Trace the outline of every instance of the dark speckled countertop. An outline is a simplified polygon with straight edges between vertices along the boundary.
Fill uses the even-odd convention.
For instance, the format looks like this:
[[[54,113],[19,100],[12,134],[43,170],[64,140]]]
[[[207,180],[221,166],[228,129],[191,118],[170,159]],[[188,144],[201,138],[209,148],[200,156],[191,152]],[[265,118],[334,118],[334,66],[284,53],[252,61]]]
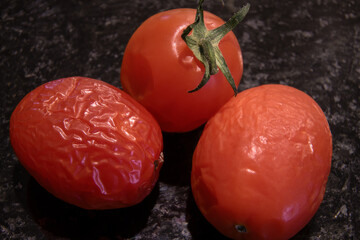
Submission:
[[[97,1],[53,0],[19,1],[2,0],[0,4],[0,107],[1,158],[0,163],[0,239],[186,239],[224,239],[201,215],[194,202],[189,185],[192,152],[201,133],[201,128],[185,134],[164,134],[164,145],[165,160],[159,181],[153,192],[140,204],[131,208],[107,211],[90,211],[79,209],[54,198],[35,182],[18,162],[9,142],[9,119],[12,111],[26,93],[43,83],[64,77],[83,76],[99,79],[120,87],[119,76],[123,53],[128,39],[141,22],[155,13],[173,8],[196,7],[195,0],[166,1],[162,0],[123,0]],[[234,31],[242,47],[244,60],[244,74],[240,86],[240,90],[267,83],[278,83],[290,85],[304,91],[314,98],[325,112],[333,134],[333,152],[332,167],[324,199],[317,213],[305,228],[292,239],[360,239],[360,158],[359,154],[360,126],[359,90],[360,86],[360,3],[356,0],[316,0],[288,1],[278,0],[268,1],[250,0],[252,7],[244,22]],[[246,1],[224,0],[228,6],[222,7],[219,0],[207,0],[204,5],[205,9],[227,19],[232,15],[231,5],[238,9]]]

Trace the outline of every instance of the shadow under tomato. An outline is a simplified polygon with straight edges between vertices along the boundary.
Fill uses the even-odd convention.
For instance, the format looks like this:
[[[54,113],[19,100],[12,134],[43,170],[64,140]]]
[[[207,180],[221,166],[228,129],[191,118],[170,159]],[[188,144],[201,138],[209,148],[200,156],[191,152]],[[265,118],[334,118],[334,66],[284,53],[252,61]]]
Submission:
[[[157,184],[150,195],[140,203],[134,206],[120,209],[104,210],[86,210],[67,203],[53,196],[38,184],[35,179],[31,177],[28,182],[27,197],[27,206],[34,221],[44,229],[49,238],[58,237],[63,237],[73,239],[120,239],[133,237],[145,227],[149,216],[159,194],[159,188]]]
[[[202,214],[197,206],[191,191],[189,188],[189,192],[187,201],[186,212],[186,216],[188,224],[188,228],[192,236],[192,240],[199,240],[206,239],[210,240],[214,239],[219,240],[226,240],[230,239],[226,237],[216,230],[205,218]]]
[[[162,168],[160,172],[159,181],[169,184],[177,186],[183,186],[190,185],[190,180],[192,163],[192,159],[193,153],[200,137],[204,126],[202,126],[190,132],[182,133],[171,133],[163,132],[164,150],[163,148],[164,158],[164,162]]]

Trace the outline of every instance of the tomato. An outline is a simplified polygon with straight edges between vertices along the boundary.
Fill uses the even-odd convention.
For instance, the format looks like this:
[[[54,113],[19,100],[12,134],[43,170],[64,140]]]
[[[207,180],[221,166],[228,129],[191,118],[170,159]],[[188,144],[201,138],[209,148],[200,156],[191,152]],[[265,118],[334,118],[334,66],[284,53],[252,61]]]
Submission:
[[[184,132],[192,130],[202,125],[213,115],[218,111],[220,107],[235,94],[221,71],[211,76],[207,84],[197,91],[188,93],[198,86],[202,79],[205,71],[204,66],[194,55],[184,41],[181,36],[185,28],[194,22],[196,9],[174,9],[155,14],[144,22],[133,34],[126,47],[121,68],[121,84],[124,90],[149,110],[158,121],[163,131],[170,132]],[[243,70],[243,61],[240,47],[236,37],[233,32],[229,32],[219,43],[219,47],[230,70],[236,86],[239,84]],[[218,17],[208,12],[204,12],[205,25],[209,29],[213,29],[221,25],[225,22]]]
[[[209,120],[204,129],[194,153],[191,177],[191,184],[194,198],[201,212],[210,223],[223,234],[234,239],[288,239],[294,235],[307,224],[317,210],[323,198],[331,164],[332,150],[332,138],[328,123],[322,110],[312,98],[303,92],[292,87],[274,84],[252,88],[242,92],[225,104],[215,116]]]
[[[144,199],[150,192],[156,183],[162,163],[162,149],[163,145],[161,129],[150,113],[126,93],[102,81],[80,77],[70,77],[49,82],[40,86],[25,96],[17,106],[12,114],[10,122],[10,137],[13,148],[19,160],[28,171],[44,188],[57,197],[67,202],[86,209],[105,209],[125,207],[133,205]]]

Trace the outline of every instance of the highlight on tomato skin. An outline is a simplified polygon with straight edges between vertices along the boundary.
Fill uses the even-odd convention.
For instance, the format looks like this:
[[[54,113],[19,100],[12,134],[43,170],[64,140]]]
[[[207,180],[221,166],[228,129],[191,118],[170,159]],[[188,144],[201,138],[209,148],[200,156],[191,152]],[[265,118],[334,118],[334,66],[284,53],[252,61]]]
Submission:
[[[149,112],[127,94],[121,90],[102,81],[83,77],[70,77],[48,82],[38,87],[26,95],[17,106],[13,112],[10,121],[10,139],[14,150],[20,162],[37,181],[48,191],[64,201],[86,209],[106,209],[126,207],[137,204],[145,198],[153,188],[158,178],[163,161],[162,150],[163,146],[161,129],[156,121]]]
[[[327,180],[330,172],[332,153],[332,135],[324,113],[316,102],[308,95],[301,91],[291,87],[282,85],[270,84],[249,89],[242,92],[223,106],[215,116],[210,119],[206,125],[194,152],[191,179],[191,186],[195,201],[201,212],[212,225],[223,234],[233,239],[289,239],[304,227],[314,215],[318,209],[324,196]]]

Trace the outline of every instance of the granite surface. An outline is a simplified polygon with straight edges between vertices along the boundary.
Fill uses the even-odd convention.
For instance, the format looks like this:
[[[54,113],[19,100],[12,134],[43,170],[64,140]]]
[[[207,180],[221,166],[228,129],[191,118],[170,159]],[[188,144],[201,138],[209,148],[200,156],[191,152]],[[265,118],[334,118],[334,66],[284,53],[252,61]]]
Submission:
[[[119,76],[122,57],[128,39],[141,22],[155,13],[173,8],[196,7],[195,0],[166,1],[162,0],[111,0],[107,1],[45,0],[22,1],[16,0],[1,0],[0,5],[0,107],[0,137],[0,239],[187,239],[225,239],[203,218],[194,202],[189,185],[192,152],[201,133],[201,128],[185,134],[164,134],[164,144],[165,160],[159,181],[153,192],[140,204],[131,208],[108,211],[86,211],[67,204],[53,197],[37,184],[18,162],[9,142],[9,119],[12,111],[25,94],[41,84],[51,80],[72,76],[84,76],[103,80],[120,88]],[[244,22],[234,31],[242,48],[244,60],[244,74],[240,86],[241,90],[267,83],[279,83],[293,86],[304,91],[314,98],[325,112],[333,134],[333,152],[332,167],[324,199],[314,218],[292,239],[360,239],[360,233],[360,109],[359,105],[360,71],[360,3],[356,0],[335,0],[271,1],[249,0],[251,9]],[[225,8],[216,0],[205,0],[204,8],[226,19],[230,17],[234,9],[240,8],[246,1],[225,0]]]

